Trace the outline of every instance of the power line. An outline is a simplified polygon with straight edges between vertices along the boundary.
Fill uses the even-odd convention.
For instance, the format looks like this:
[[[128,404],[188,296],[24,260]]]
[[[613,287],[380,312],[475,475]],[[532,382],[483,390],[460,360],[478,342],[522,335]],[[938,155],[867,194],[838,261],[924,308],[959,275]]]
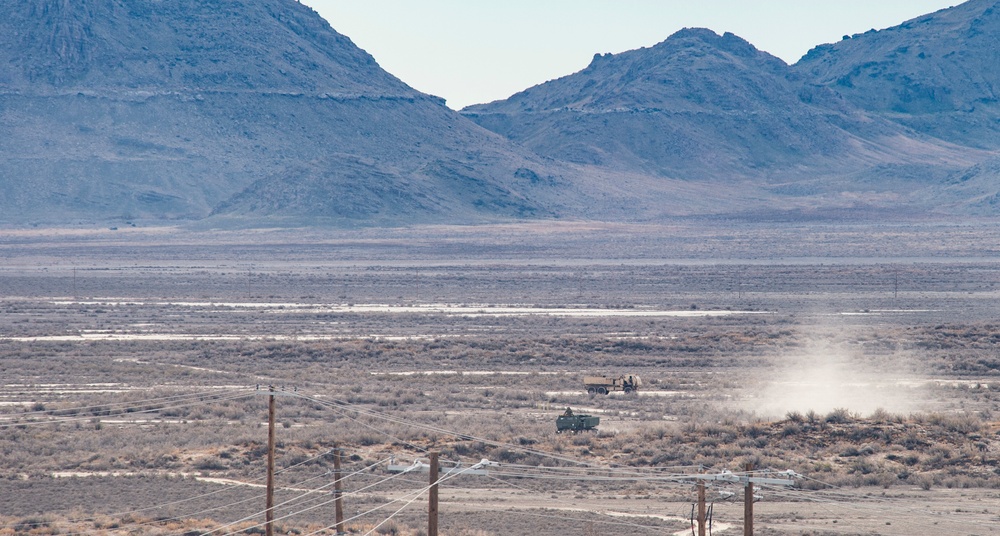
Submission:
[[[667,484],[688,483],[695,480],[712,480],[732,484],[753,481],[777,496],[864,511],[877,510],[882,513],[888,510],[902,513],[927,515],[926,511],[900,508],[884,498],[864,497],[812,478],[805,479],[829,486],[833,490],[808,493],[800,490],[779,491],[772,487],[783,480],[764,476],[750,477],[748,472],[725,472],[713,475],[665,472],[660,469],[606,467],[516,445],[491,440],[449,430],[443,427],[415,422],[339,400],[329,400],[294,392],[281,392],[285,396],[294,396],[314,403],[422,452],[426,449],[399,439],[375,426],[363,422],[349,413],[399,425],[541,456],[574,465],[569,467],[536,466],[521,464],[502,464],[494,468],[491,478],[516,488],[507,478],[596,482],[645,482]],[[39,421],[0,423],[0,429],[15,426],[61,423],[126,414],[158,412],[212,403],[243,399],[256,394],[248,389],[224,393],[195,392],[140,400],[56,410],[60,412],[94,410],[109,412],[102,415],[68,416]],[[306,507],[305,502],[314,500],[314,495],[332,486],[331,482],[301,494],[274,507],[296,504],[303,507],[280,518],[287,519],[335,502],[330,500]],[[7,415],[0,418],[15,419],[52,415],[53,411],[34,411]],[[405,504],[382,521],[376,528],[387,522],[415,501],[429,486],[422,489]],[[261,514],[257,513],[204,533],[211,534],[249,520]],[[183,503],[198,498],[194,497],[132,511],[141,512]],[[394,475],[345,495],[351,495],[384,484],[400,475]],[[412,494],[406,494],[366,513],[370,513],[406,500]],[[475,465],[440,478],[435,482],[440,483],[472,470]],[[990,525],[967,519],[955,519],[950,521],[977,527],[985,527]],[[247,499],[187,515],[192,515],[240,504],[253,499]],[[755,475],[791,476],[777,471],[756,471]],[[869,507],[858,503],[858,498],[866,498],[880,504]],[[381,464],[382,460],[335,482],[354,476]],[[329,475],[329,471],[323,474],[309,478],[305,482]],[[917,525],[911,518],[902,522]],[[199,497],[208,497],[218,492],[210,492]],[[636,523],[635,528],[651,528]]]
[[[331,499],[299,510],[274,519],[274,521],[280,521],[327,505],[332,503],[337,499]],[[203,533],[204,536],[214,533],[220,530],[228,528],[240,523],[245,522],[264,514],[265,511],[260,511],[240,519],[215,528],[210,531]],[[392,480],[401,475],[396,474],[369,485],[350,492],[343,493],[344,497],[357,494]],[[357,471],[345,477],[345,479],[387,462],[390,458],[386,458],[375,463],[363,469]],[[295,501],[291,500],[274,507],[283,506]],[[236,533],[232,532],[227,532],[222,536],[226,536]],[[258,527],[263,526],[263,523],[253,526]]]

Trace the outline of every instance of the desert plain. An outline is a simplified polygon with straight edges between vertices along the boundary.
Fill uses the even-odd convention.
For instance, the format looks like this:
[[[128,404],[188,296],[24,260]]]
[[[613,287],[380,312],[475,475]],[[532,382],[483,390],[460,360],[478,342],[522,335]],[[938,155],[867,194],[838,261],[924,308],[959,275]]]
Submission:
[[[1000,441],[998,437],[1000,226],[985,221],[833,224],[808,219],[766,222],[691,220],[643,225],[558,222],[386,229],[217,231],[138,226],[6,229],[0,235],[0,497],[0,534],[263,534],[268,395],[275,389],[276,422],[276,534],[334,534],[333,453],[342,452],[345,525],[349,534],[427,534],[427,472],[390,470],[439,455],[449,473],[440,483],[441,534],[690,534],[696,475],[752,474],[795,482],[756,489],[756,535],[992,534],[1000,524]],[[743,487],[713,480],[707,486],[714,535],[743,533]],[[593,396],[583,389],[583,375],[637,373],[644,381],[638,393]],[[597,431],[557,435],[554,419],[567,408],[601,418]]]

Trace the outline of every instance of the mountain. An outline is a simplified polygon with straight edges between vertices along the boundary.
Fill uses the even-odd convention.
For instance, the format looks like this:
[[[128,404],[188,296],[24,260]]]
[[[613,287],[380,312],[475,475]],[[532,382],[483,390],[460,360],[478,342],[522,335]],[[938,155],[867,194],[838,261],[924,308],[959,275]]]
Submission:
[[[823,196],[862,184],[862,190],[910,191],[918,183],[942,177],[972,162],[964,149],[945,144],[855,107],[824,86],[807,84],[786,64],[731,33],[720,35],[708,29],[685,29],[652,47],[615,54],[596,55],[587,69],[528,89],[505,100],[465,108],[462,113],[479,124],[552,158],[681,179],[730,183],[747,180],[766,185],[781,197]],[[881,173],[888,181],[870,181],[872,173]]]
[[[957,6],[919,17],[888,29],[849,36],[837,43],[817,46],[792,67],[800,76],[814,84],[828,88],[859,108],[892,119],[921,133],[957,144],[991,150],[1000,149],[1000,70],[996,61],[1000,53],[1000,3],[995,0],[971,0]]]
[[[1000,142],[1000,70],[995,68],[1000,28],[995,2],[976,0],[880,31],[817,47],[792,67],[733,34],[686,28],[650,48],[595,56],[587,69],[528,89],[505,100],[452,111],[440,99],[409,88],[315,13],[295,0],[0,0],[0,220],[5,225],[135,221],[200,221],[202,226],[463,224],[541,218],[641,221],[689,215],[779,217],[789,214],[921,214],[930,211],[972,215],[995,214]]]
[[[0,223],[212,218],[235,224],[260,221],[365,223],[466,222],[513,218],[558,216],[561,207],[588,202],[560,176],[557,166],[477,126],[445,107],[441,99],[420,93],[381,69],[373,58],[337,32],[313,10],[293,0],[0,0],[5,15],[0,23]]]

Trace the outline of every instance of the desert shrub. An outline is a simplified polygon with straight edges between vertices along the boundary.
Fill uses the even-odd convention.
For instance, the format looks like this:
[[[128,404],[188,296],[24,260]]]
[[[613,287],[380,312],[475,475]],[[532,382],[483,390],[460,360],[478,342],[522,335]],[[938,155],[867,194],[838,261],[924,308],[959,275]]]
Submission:
[[[855,461],[851,466],[849,470],[852,473],[859,473],[865,475],[876,472],[879,468],[877,464],[870,460],[862,458]]]
[[[916,435],[911,433],[906,437],[902,441],[902,446],[908,450],[914,450],[921,449],[928,446],[930,444]]]
[[[959,415],[955,416],[938,413],[932,413],[927,419],[929,424],[936,426],[949,433],[966,434],[971,434],[981,432],[983,425],[981,421],[975,417],[970,415]]]
[[[398,536],[402,534],[402,528],[392,520],[378,527],[375,531],[377,534],[385,536]]]
[[[853,419],[848,409],[839,408],[829,412],[825,418],[825,422],[832,424],[847,424]]]
[[[29,533],[36,534],[38,529],[48,528],[52,525],[53,521],[51,518],[45,517],[27,517],[16,522],[13,527],[15,533]]]
[[[656,427],[646,428],[641,431],[643,441],[661,440],[670,434],[664,426],[658,426]]]
[[[748,426],[744,428],[743,433],[746,436],[752,438],[757,438],[766,435],[768,432],[768,428],[761,424],[757,423],[753,423]]]
[[[503,448],[493,450],[489,456],[490,461],[495,461],[503,463],[515,463],[520,461],[525,458],[524,452]]]
[[[882,408],[877,408],[871,415],[869,418],[876,423],[901,423],[904,421],[903,416],[891,413]]]
[[[911,474],[909,480],[912,483],[918,486],[925,491],[927,491],[931,489],[934,483],[933,479],[930,475],[922,474]]]
[[[783,426],[780,433],[781,438],[793,437],[798,435],[802,433],[803,429],[798,423],[790,422]]]
[[[214,456],[210,456],[201,459],[195,464],[195,468],[199,470],[224,470],[229,467],[220,459]]]
[[[862,455],[860,451],[855,446],[850,446],[842,452],[839,456],[844,457],[856,457]]]
[[[719,443],[719,439],[714,437],[707,437],[700,439],[698,443],[699,447],[706,448],[713,448],[718,447]]]

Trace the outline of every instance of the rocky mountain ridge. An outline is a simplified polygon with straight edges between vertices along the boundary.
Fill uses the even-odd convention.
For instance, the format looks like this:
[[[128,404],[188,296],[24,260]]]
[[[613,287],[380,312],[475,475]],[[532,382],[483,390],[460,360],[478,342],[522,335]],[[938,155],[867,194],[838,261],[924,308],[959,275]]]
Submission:
[[[934,200],[940,193],[957,200],[963,194],[939,187],[951,176],[990,157],[994,148],[947,137],[874,107],[864,108],[840,92],[838,84],[827,84],[802,66],[789,66],[732,34],[719,35],[708,29],[685,29],[652,47],[613,55],[597,55],[587,69],[528,89],[503,101],[467,107],[462,113],[481,125],[551,157],[635,170],[683,180],[750,181],[776,196],[768,204],[772,210],[798,202],[815,207],[901,207],[922,210],[945,208]],[[1000,25],[995,26],[993,35],[1000,35]],[[813,51],[803,62],[819,54]]]
[[[913,129],[953,143],[993,150],[1000,147],[1000,72],[995,63],[1000,45],[1000,4],[994,0],[971,0],[957,6],[922,16],[884,30],[849,36],[840,42],[815,47],[793,66],[794,71],[810,83],[829,88],[857,107],[872,113],[882,114]]]
[[[233,225],[258,224],[262,219],[338,225],[484,221],[554,216],[561,203],[579,204],[583,195],[557,181],[558,167],[473,124],[446,108],[442,100],[416,91],[380,68],[373,58],[337,32],[311,9],[293,0],[0,0],[7,16],[0,24],[0,57],[5,58],[0,83],[0,220],[8,224],[136,220],[199,220],[213,214]],[[551,178],[543,181],[522,180],[518,175]]]

